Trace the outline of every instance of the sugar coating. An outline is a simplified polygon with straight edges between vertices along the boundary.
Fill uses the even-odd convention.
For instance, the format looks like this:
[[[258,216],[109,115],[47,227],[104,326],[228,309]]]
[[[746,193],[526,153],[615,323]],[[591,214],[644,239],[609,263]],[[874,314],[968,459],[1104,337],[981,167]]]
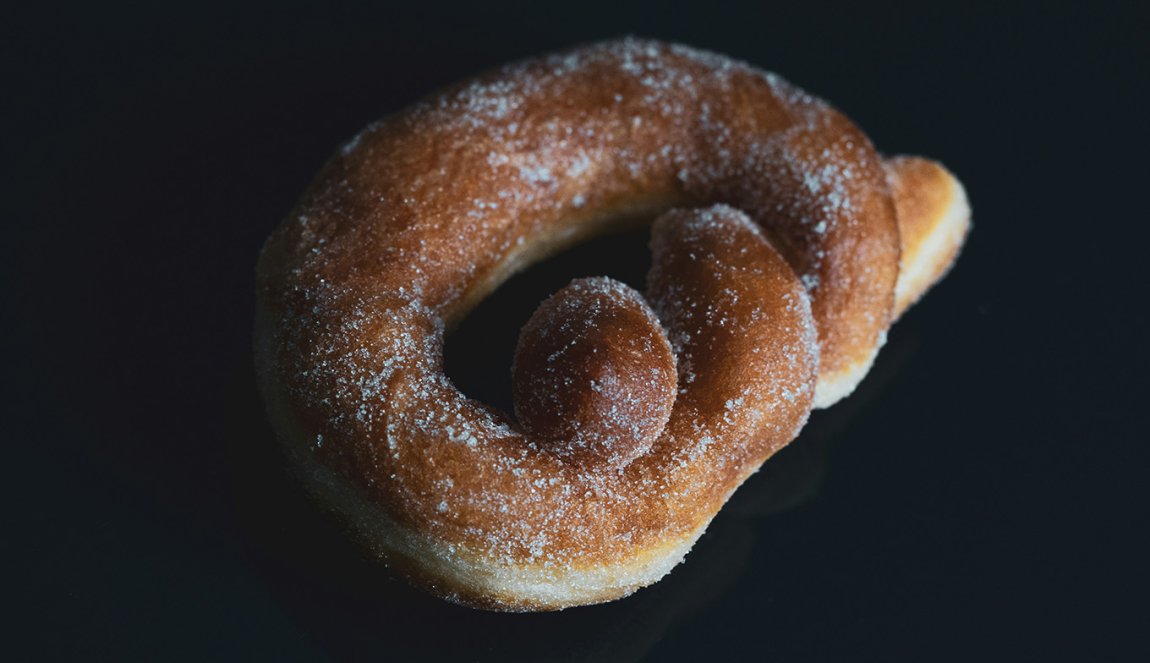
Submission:
[[[675,357],[662,326],[641,295],[625,284],[605,277],[577,279],[544,302],[523,328],[512,369],[516,413],[528,432],[545,443],[548,451],[575,462],[619,470],[650,448],[669,419],[676,392]]]
[[[308,462],[333,472],[400,531],[432,544],[426,568],[483,567],[490,588],[525,576],[571,582],[573,572],[620,568],[616,594],[652,579],[631,574],[622,563],[646,551],[675,550],[681,555],[739,483],[799,431],[809,413],[819,361],[826,375],[871,354],[888,322],[898,258],[898,237],[878,158],[861,132],[821,101],[745,63],[689,48],[630,38],[510,65],[443,91],[369,127],[340,149],[268,244],[260,261],[260,297],[272,315],[273,374],[306,435]],[[531,436],[513,417],[465,397],[442,372],[443,333],[512,272],[628,216],[663,211],[674,205],[703,206],[669,212],[654,224],[652,242],[654,261],[646,296],[674,352],[676,376],[671,413],[642,453],[609,471],[570,461],[570,451]],[[625,378],[592,385],[618,403]],[[594,281],[601,293],[627,299],[607,281]],[[634,437],[650,437],[647,423],[635,422]],[[594,313],[571,310],[555,320]]]

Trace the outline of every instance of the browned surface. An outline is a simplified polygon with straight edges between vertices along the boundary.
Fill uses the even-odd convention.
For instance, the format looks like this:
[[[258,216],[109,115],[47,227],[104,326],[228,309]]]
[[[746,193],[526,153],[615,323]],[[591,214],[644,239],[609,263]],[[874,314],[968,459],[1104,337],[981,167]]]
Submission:
[[[284,393],[284,405],[294,414],[298,456],[338,472],[355,492],[405,531],[445,545],[445,558],[562,572],[614,565],[696,534],[743,479],[798,432],[810,409],[818,360],[825,376],[870,356],[890,319],[899,248],[894,212],[880,160],[863,134],[841,115],[774,76],[708,53],[629,39],[527,62],[464,83],[372,126],[328,163],[292,214],[268,241],[259,268],[260,297],[271,318],[266,389]],[[634,211],[727,200],[762,224],[781,248],[782,259],[741,212],[722,206],[701,213],[676,212],[655,225],[650,295],[678,356],[679,390],[669,421],[651,448],[620,472],[599,472],[571,464],[539,447],[504,416],[465,398],[441,373],[442,331],[514,269]],[[514,605],[516,597],[470,596],[470,602]]]
[[[520,335],[513,366],[513,392],[516,415],[527,433],[550,452],[581,466],[606,465],[619,470],[650,448],[669,419],[677,388],[675,356],[662,326],[640,294],[621,283],[604,278],[576,280],[543,302],[525,325]]]
[[[885,163],[897,212],[903,264],[904,269],[912,264],[921,265],[921,269],[904,284],[900,283],[894,318],[898,318],[941,278],[954,263],[969,227],[969,211],[961,195],[960,184],[941,164],[925,158],[912,156],[897,156],[888,159]],[[954,228],[944,228],[943,223],[952,223]]]
[[[299,270],[290,281],[313,293],[318,278],[355,294],[390,293],[418,284],[421,300],[451,323],[472,306],[471,293],[491,287],[488,280],[512,255],[642,202],[655,200],[655,209],[677,203],[728,202],[767,227],[796,271],[812,289],[812,305],[819,328],[822,374],[828,377],[869,356],[889,322],[898,267],[898,231],[881,161],[864,134],[835,110],[775,76],[719,56],[652,42],[628,40],[534,60],[458,85],[372,127],[327,165],[293,214],[270,241],[268,252],[288,251]]]

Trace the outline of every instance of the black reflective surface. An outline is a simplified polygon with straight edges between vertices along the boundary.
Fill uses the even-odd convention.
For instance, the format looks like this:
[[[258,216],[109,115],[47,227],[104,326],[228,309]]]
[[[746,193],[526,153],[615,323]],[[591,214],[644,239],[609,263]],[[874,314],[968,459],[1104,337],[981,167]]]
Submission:
[[[524,4],[453,7],[413,5],[132,8],[85,4],[11,18],[3,28],[5,297],[5,532],[1,536],[13,587],[5,659],[196,660],[724,660],[1145,660],[1147,525],[1147,275],[1145,265],[1145,38],[1131,7],[1038,5],[976,10],[953,6],[709,5]],[[369,121],[451,81],[518,57],[625,32],[677,40],[743,57],[829,99],[855,119],[883,150],[936,156],[964,179],[975,210],[975,230],[956,270],[894,328],[872,374],[850,400],[813,417],[804,434],[740,489],[683,564],[657,585],[616,603],[549,614],[504,615],[457,608],[414,591],[371,562],[299,488],[281,462],[256,392],[249,347],[256,251],[331,150]],[[447,342],[447,371],[468,394],[507,408],[510,358],[518,328],[539,300],[574,277],[607,273],[639,286],[646,267],[645,234],[633,232],[581,246],[512,280],[479,308]]]

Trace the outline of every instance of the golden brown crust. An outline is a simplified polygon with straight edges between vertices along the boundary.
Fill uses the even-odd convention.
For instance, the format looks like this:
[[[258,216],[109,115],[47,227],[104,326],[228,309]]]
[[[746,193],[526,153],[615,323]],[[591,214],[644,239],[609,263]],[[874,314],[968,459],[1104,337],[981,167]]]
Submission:
[[[315,491],[344,514],[377,550],[435,592],[467,604],[504,609],[548,609],[614,599],[657,579],[679,560],[737,485],[798,432],[817,399],[824,404],[850,391],[870,363],[891,319],[900,252],[898,226],[883,164],[864,135],[839,113],[773,75],[725,58],[674,45],[628,39],[523,62],[458,85],[369,127],[327,164],[292,214],[270,238],[260,259],[257,344],[263,388],[278,430]],[[663,211],[678,203],[711,207],[668,212],[654,223],[647,297],[667,334],[649,322],[624,327],[637,338],[670,340],[678,379],[655,378],[655,387],[641,399],[666,425],[641,425],[615,460],[568,454],[459,392],[441,372],[443,331],[515,270],[622,219]],[[666,373],[669,359],[655,351],[638,369]],[[585,391],[562,394],[563,405],[578,410]],[[664,398],[668,383],[678,385],[672,402]],[[543,422],[544,438],[560,429]]]
[[[881,162],[865,135],[834,109],[773,75],[729,59],[683,47],[627,39],[524,62],[459,85],[368,128],[331,162],[271,243],[289,246],[303,270],[298,276],[363,287],[363,291],[392,291],[415,284],[423,301],[450,324],[466,313],[507,263],[517,263],[517,254],[586,230],[641,200],[656,212],[678,204],[729,202],[766,227],[811,292],[822,348],[822,380],[833,380],[870,360],[890,318],[897,275],[898,229]]]
[[[519,423],[540,446],[566,460],[588,467],[602,466],[619,470],[650,449],[669,419],[677,389],[675,356],[663,328],[642,295],[620,282],[603,277],[576,280],[544,301],[522,329],[512,369],[514,406]]]
[[[962,184],[939,163],[922,157],[898,156],[886,160],[885,165],[898,218],[902,257],[902,263],[896,288],[895,319],[899,317],[935,283],[941,279],[955,262],[970,227],[970,210]]]

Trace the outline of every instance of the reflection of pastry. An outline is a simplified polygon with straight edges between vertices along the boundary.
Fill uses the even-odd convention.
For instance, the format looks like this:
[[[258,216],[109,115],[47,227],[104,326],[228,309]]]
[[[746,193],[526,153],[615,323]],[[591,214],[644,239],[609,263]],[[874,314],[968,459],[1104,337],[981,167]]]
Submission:
[[[838,112],[772,75],[716,55],[654,42],[623,40],[520,63],[463,83],[370,127],[327,164],[294,212],[270,238],[260,259],[256,343],[265,397],[278,431],[315,491],[350,521],[380,555],[441,597],[497,609],[547,609],[611,600],[657,580],[679,561],[734,489],[801,429],[813,405],[825,405],[850,392],[869,366],[894,312],[902,226],[923,229],[902,247],[904,266],[922,264],[898,301],[912,302],[951,261],[967,221],[935,223],[938,196],[930,187],[950,187],[952,201],[962,200],[958,183],[947,175],[921,175],[915,161],[882,162],[863,134]],[[516,270],[630,218],[653,216],[674,206],[697,207],[664,213],[652,227],[653,262],[646,297],[606,278],[577,281],[548,300],[524,330],[516,357],[515,388],[519,426],[464,396],[442,375],[442,333]]]

